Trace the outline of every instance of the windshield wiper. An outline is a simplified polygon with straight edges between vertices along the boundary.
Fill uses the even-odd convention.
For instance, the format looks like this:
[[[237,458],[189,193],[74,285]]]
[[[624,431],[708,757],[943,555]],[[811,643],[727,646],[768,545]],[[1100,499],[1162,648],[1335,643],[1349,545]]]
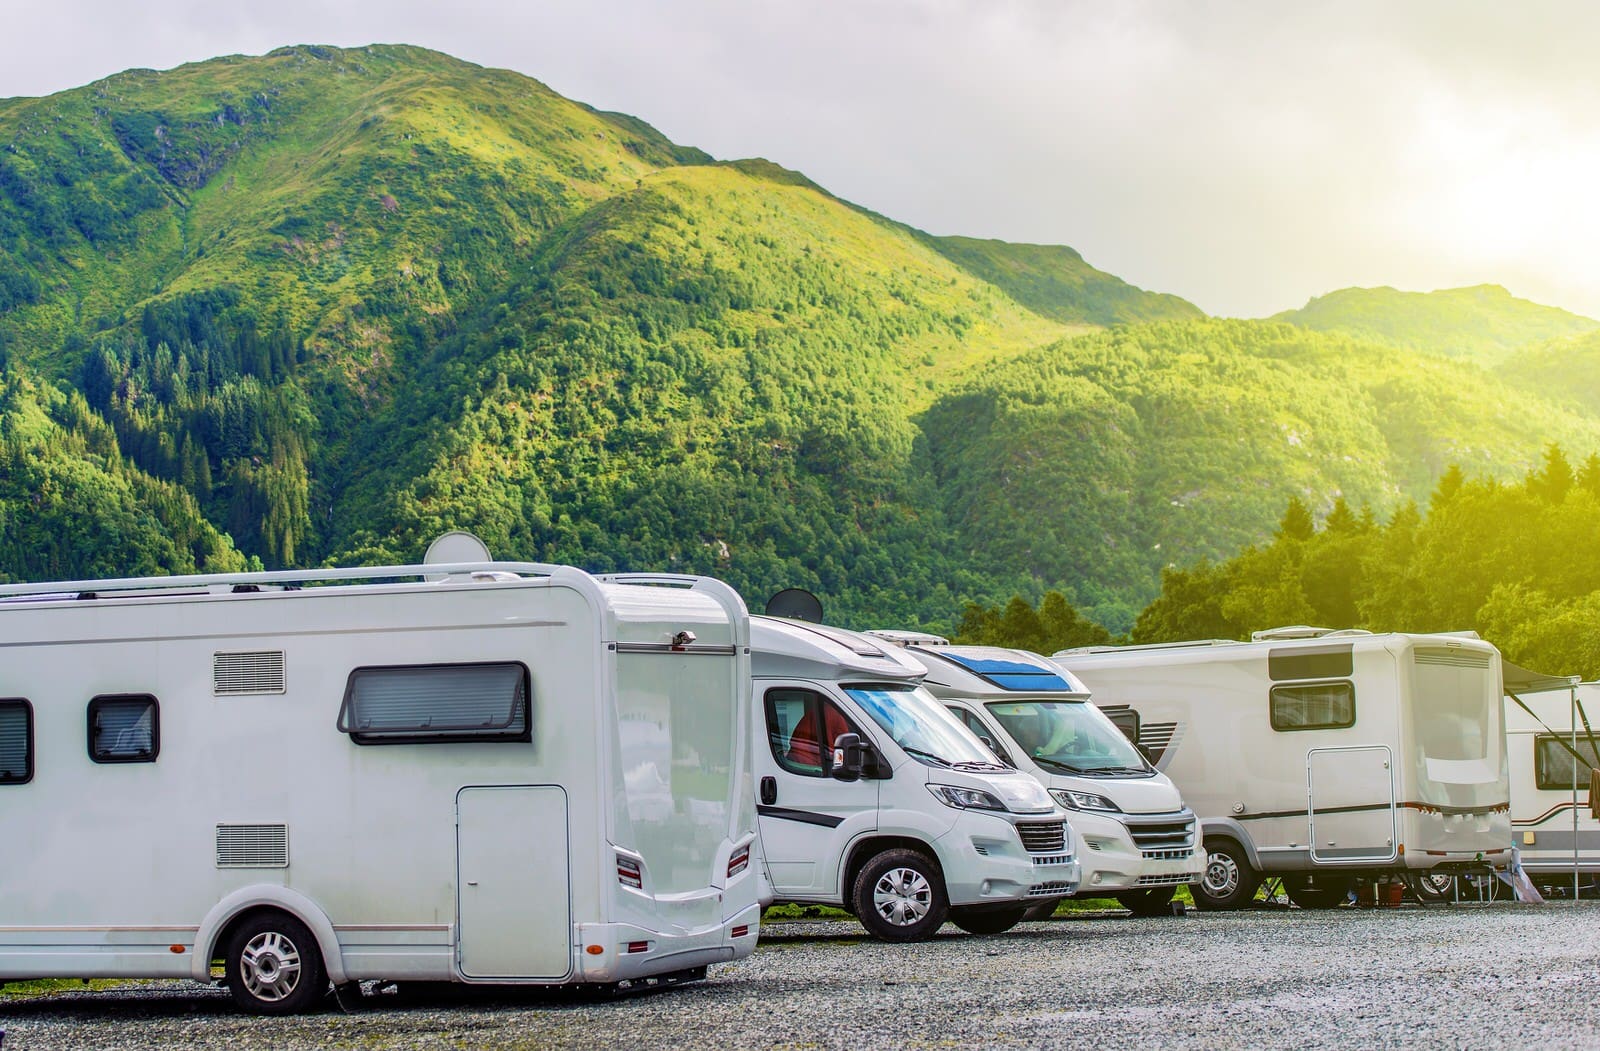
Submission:
[[[904,745],[901,745],[902,749],[909,754],[913,756],[925,758],[933,761],[945,767],[951,767],[953,764],[939,755],[920,749]]]
[[[1030,757],[1036,762],[1042,765],[1060,770],[1072,774],[1084,774],[1092,772],[1079,767],[1042,756],[1035,755]]]
[[[951,764],[953,768],[966,771],[978,771],[985,772],[992,771],[1009,772],[1010,768],[998,763],[987,761],[961,761]]]
[[[1098,768],[1093,772],[1137,774],[1141,775],[1151,772],[1151,768],[1147,767],[1117,766]]]

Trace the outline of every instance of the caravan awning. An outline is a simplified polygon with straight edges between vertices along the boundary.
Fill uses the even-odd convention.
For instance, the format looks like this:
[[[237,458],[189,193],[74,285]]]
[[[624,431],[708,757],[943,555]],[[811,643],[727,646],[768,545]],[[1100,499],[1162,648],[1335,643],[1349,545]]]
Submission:
[[[1504,689],[1508,692],[1520,695],[1555,690],[1568,690],[1581,682],[1581,676],[1555,676],[1542,674],[1520,667],[1502,658],[1502,672]]]

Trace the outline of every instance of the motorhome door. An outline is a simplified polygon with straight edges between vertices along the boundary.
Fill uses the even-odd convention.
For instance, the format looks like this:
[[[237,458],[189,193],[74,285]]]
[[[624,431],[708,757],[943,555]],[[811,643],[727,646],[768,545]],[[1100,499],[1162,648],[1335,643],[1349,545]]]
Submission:
[[[461,974],[470,979],[500,980],[566,977],[571,969],[567,815],[565,791],[555,786],[464,787],[458,794],[458,955]]]
[[[1312,861],[1325,864],[1387,862],[1397,859],[1398,821],[1392,751],[1385,745],[1312,748],[1308,752],[1308,840]]]
[[[871,740],[834,699],[806,685],[763,684],[761,691],[767,746],[759,749],[756,764],[759,775],[758,814],[763,850],[778,898],[835,896],[843,846],[853,834],[876,828],[880,782],[869,777],[847,782],[834,778],[832,742],[842,733],[858,733],[864,742]]]

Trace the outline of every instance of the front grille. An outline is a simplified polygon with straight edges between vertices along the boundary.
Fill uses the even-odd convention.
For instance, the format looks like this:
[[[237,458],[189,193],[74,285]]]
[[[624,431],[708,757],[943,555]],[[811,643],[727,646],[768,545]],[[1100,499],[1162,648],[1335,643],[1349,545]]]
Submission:
[[[1072,855],[1068,854],[1062,854],[1058,855],[1032,855],[1032,861],[1035,866],[1065,864],[1073,860]]]
[[[1136,845],[1143,851],[1167,851],[1192,849],[1195,842],[1195,821],[1191,815],[1175,819],[1146,821],[1142,820],[1128,820],[1129,832]]]
[[[1136,885],[1141,886],[1153,886],[1182,885],[1190,882],[1194,874],[1145,875],[1137,878]]]
[[[1051,881],[1031,886],[1028,891],[1028,897],[1056,897],[1070,894],[1074,889],[1071,883],[1063,881]]]
[[[1181,849],[1177,850],[1147,850],[1142,853],[1143,859],[1153,861],[1186,860],[1192,856],[1192,849]]]
[[[1016,827],[1022,843],[1027,851],[1032,854],[1056,854],[1064,852],[1066,843],[1064,822],[1052,822],[1050,823],[1018,823]]]

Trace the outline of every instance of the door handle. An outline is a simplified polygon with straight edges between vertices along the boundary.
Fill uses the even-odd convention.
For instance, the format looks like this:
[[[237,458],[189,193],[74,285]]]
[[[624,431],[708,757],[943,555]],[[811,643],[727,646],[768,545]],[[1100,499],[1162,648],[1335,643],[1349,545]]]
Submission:
[[[773,805],[777,799],[777,786],[775,776],[763,776],[760,782],[760,800],[763,805]]]

